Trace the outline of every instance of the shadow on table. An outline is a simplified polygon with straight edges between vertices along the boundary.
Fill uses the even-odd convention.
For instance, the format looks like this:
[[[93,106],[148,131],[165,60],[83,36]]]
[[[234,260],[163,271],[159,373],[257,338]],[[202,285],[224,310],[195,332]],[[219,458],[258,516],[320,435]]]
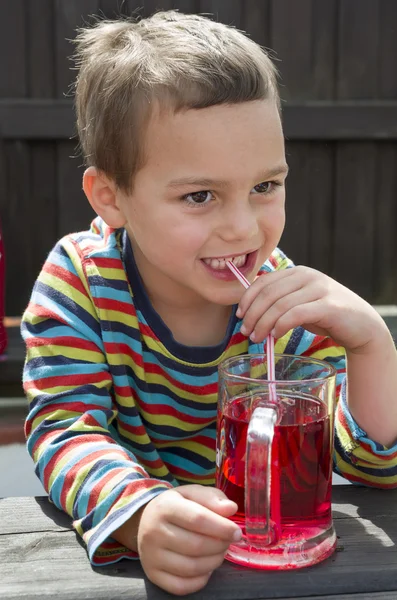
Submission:
[[[72,520],[67,514],[60,510],[53,504],[52,504],[47,496],[41,496],[39,497],[35,497],[35,501],[42,512],[58,526],[64,529],[73,530]]]
[[[239,567],[226,561],[213,575],[205,589],[189,596],[189,598],[212,600],[246,600],[253,598],[293,597],[299,589],[299,596],[324,595],[324,589],[330,589],[335,594],[369,593],[395,590],[395,569],[397,538],[397,518],[395,509],[397,498],[397,490],[393,491],[372,490],[368,488],[358,489],[352,486],[347,495],[341,496],[336,491],[333,503],[335,525],[338,537],[337,551],[324,562],[306,569],[289,571],[263,571]],[[145,597],[149,600],[159,600],[170,598],[169,594],[161,590],[147,579],[139,562],[126,559],[105,567],[91,567],[100,576],[129,578],[139,597]],[[72,529],[71,519],[48,502],[48,498],[36,498],[38,504],[45,514],[59,526],[63,528]],[[85,550],[85,546],[76,532],[76,540]],[[385,501],[380,502],[380,497],[385,495]]]

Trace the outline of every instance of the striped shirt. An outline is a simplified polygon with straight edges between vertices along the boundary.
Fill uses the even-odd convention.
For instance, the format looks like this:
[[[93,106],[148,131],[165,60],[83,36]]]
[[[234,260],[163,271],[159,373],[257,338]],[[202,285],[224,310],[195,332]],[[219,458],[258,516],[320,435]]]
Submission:
[[[135,558],[136,554],[123,547],[112,538],[112,533],[140,508],[160,493],[179,484],[194,483],[214,486],[217,391],[217,369],[220,361],[232,356],[263,351],[263,345],[255,344],[241,334],[234,307],[224,340],[215,347],[188,347],[178,343],[151,305],[144,289],[125,230],[113,230],[96,217],[89,231],[66,236],[52,250],[35,284],[30,302],[23,317],[22,332],[28,350],[24,371],[24,388],[30,405],[25,427],[28,449],[36,465],[36,472],[53,503],[72,517],[75,528],[85,541],[91,562],[96,565],[114,562],[122,558]],[[397,486],[397,448],[388,449],[368,439],[350,416],[344,395],[345,353],[331,339],[318,336],[298,327],[276,341],[275,351],[324,359],[336,366],[339,402],[336,413],[334,469],[354,482],[386,488]],[[277,248],[258,274],[294,266]]]

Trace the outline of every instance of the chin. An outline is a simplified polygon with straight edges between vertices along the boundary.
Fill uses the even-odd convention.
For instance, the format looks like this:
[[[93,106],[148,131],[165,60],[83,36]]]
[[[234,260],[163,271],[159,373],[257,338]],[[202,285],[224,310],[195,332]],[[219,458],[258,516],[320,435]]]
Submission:
[[[217,294],[216,293],[212,294],[210,298],[208,298],[212,303],[217,305],[224,306],[232,306],[239,303],[240,299],[241,299],[243,290],[235,293],[227,293],[221,292]]]

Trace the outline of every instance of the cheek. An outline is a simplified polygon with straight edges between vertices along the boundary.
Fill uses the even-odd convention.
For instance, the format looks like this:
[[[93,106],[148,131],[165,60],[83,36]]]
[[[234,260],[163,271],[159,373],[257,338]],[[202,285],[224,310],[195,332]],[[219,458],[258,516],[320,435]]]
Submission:
[[[279,236],[282,231],[283,231],[285,223],[285,213],[284,206],[278,205],[274,205],[274,206],[265,211],[262,216],[260,221],[261,229],[270,237]]]

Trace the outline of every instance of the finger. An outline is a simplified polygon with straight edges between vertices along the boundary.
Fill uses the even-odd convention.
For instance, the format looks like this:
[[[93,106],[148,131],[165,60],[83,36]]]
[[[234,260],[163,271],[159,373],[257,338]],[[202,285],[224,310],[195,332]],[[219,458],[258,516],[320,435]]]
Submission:
[[[163,543],[163,548],[179,553],[183,547],[185,556],[196,557],[206,556],[225,553],[229,545],[229,541],[222,540],[192,532],[186,530],[176,526],[168,522],[165,536]]]
[[[324,308],[322,300],[315,300],[317,301],[310,302],[291,308],[291,310],[281,316],[276,323],[274,327],[276,336],[281,337],[294,328],[300,326],[315,330],[322,334],[331,335],[332,332],[328,332],[326,325],[321,323],[322,319],[324,316]]]
[[[167,516],[167,521],[181,528],[204,535],[231,542],[241,539],[241,529],[233,522],[194,501],[184,498],[179,507],[176,502],[173,509]]]
[[[259,315],[257,321],[253,324],[251,333],[249,334],[252,341],[257,342],[263,341],[268,334],[275,328],[276,323],[280,320],[282,316],[290,312],[293,308],[313,302],[319,299],[319,290],[314,286],[309,285],[288,294],[278,299],[265,313],[261,312],[260,303],[253,305],[247,313],[246,318],[253,322],[255,318]],[[251,310],[256,312],[251,318]]]
[[[238,317],[242,318],[258,294],[265,290],[270,296],[275,293],[277,294],[277,289],[282,285],[290,285],[286,283],[294,274],[295,269],[287,269],[287,270],[269,273],[267,273],[257,278],[244,293],[239,303],[238,312]]]
[[[208,556],[195,557],[195,558],[182,555],[182,554],[162,549],[161,552],[161,558],[158,562],[158,568],[168,573],[181,577],[199,577],[208,574],[220,566],[224,560],[224,552]]]
[[[207,584],[212,573],[210,573],[196,577],[189,578],[176,576],[172,574],[155,570],[157,571],[147,573],[147,575],[152,582],[169,593],[179,596],[190,594],[200,590]]]
[[[193,501],[224,517],[229,517],[236,513],[238,507],[236,503],[228,499],[226,495],[222,491],[217,488],[207,487],[200,485],[190,485],[186,486],[181,486],[175,490],[185,498]]]

